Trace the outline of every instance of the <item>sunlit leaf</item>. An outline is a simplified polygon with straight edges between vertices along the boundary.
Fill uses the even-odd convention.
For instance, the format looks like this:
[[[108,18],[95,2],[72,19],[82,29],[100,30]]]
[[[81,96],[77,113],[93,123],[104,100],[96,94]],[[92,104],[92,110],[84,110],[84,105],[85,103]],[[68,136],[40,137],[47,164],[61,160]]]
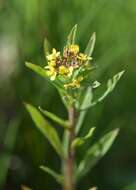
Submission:
[[[77,28],[77,23],[72,29],[69,34],[68,37],[67,41],[67,45],[74,44],[75,44],[75,40]]]
[[[25,106],[28,111],[30,114],[32,118],[32,119],[36,125],[37,127],[48,140],[52,145],[58,154],[62,157],[63,157],[63,154],[61,142],[57,133],[54,127],[52,127],[52,125],[41,115],[40,111],[33,106],[29,104],[26,104],[25,102]]]
[[[44,115],[52,120],[57,123],[61,126],[68,129],[69,128],[70,128],[68,121],[64,120],[60,118],[54,114],[46,110],[43,110],[40,106],[39,109]]]
[[[57,173],[51,169],[45,166],[40,166],[40,170],[41,169],[52,176],[53,177],[54,177],[57,182],[61,184],[63,184],[63,182],[64,180],[62,175]]]
[[[95,164],[105,155],[113,143],[115,139],[118,134],[119,130],[117,129],[113,129],[113,130],[107,133],[102,137],[92,146],[90,147],[92,148],[88,149],[84,157],[83,156],[83,160],[79,163],[79,165],[77,169],[77,178],[78,180],[82,177],[93,167],[94,167]]]

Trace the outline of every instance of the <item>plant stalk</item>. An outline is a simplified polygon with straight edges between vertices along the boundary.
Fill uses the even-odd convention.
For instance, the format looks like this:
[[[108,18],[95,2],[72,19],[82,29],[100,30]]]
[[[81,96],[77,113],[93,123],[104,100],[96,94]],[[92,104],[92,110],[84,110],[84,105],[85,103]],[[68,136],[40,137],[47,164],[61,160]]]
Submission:
[[[65,169],[64,174],[64,190],[75,190],[75,184],[74,169],[75,153],[73,149],[71,147],[72,142],[75,138],[75,129],[76,115],[76,111],[74,106],[71,106],[68,110],[69,121],[70,125],[68,144],[68,151],[67,158],[65,160],[64,165]]]

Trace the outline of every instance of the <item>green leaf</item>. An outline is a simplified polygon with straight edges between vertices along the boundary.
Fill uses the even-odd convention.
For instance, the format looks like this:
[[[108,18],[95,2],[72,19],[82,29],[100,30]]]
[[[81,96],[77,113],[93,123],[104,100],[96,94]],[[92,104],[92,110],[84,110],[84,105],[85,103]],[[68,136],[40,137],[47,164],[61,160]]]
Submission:
[[[69,34],[68,37],[67,41],[67,45],[75,44],[75,40],[77,28],[77,23],[72,29]]]
[[[96,38],[96,34],[94,33],[93,32],[92,36],[91,36],[86,48],[84,53],[88,55],[89,56],[91,56],[93,52],[95,44]]]
[[[83,159],[79,164],[78,168],[77,169],[77,178],[78,180],[82,177],[93,167],[94,167],[95,164],[105,155],[113,143],[115,139],[119,132],[119,129],[113,129],[113,130],[107,133],[102,137],[92,146],[90,147],[92,148],[88,149]]]
[[[45,57],[46,59],[46,55],[49,54],[51,47],[51,46],[48,40],[47,39],[46,37],[44,40],[44,49]]]
[[[82,110],[87,107],[88,107],[88,106],[90,103],[90,101],[91,103],[93,98],[92,87],[88,87],[86,91],[81,105],[80,108],[82,111],[81,111],[77,120],[76,129],[76,134],[78,134],[78,132],[79,132],[84,120],[85,116],[87,112],[87,108],[86,110]]]
[[[63,176],[62,175],[57,173],[51,169],[45,166],[40,166],[40,170],[41,169],[52,176],[53,177],[54,177],[57,182],[61,184],[63,184],[64,180]]]
[[[37,65],[33,64],[29,62],[26,62],[25,65],[32,70],[41,76],[45,78],[47,78],[47,74],[45,69]]]
[[[39,110],[47,117],[51,119],[55,122],[59,124],[61,126],[67,129],[71,128],[70,127],[69,122],[60,118],[54,114],[45,110],[44,110],[40,107],[39,106]]]
[[[40,111],[33,106],[29,104],[26,104],[25,102],[25,106],[32,118],[32,120],[33,120],[37,127],[48,140],[54,148],[58,154],[62,157],[63,157],[63,154],[61,142],[58,135],[56,131],[48,121],[41,115]]]
[[[85,143],[87,139],[88,139],[93,135],[95,128],[96,127],[92,127],[87,134],[83,137],[78,137],[73,141],[71,146],[72,146],[73,149],[76,148],[76,147],[81,145]]]
[[[102,102],[114,89],[116,85],[124,73],[125,72],[124,70],[120,72],[113,76],[113,78],[108,80],[107,84],[107,88],[105,92],[97,99],[96,100],[92,100],[93,98],[91,94],[91,98],[92,97],[90,102],[88,101],[87,103],[89,104],[83,104],[85,105],[81,107],[81,110],[84,111],[88,109],[93,106],[94,106],[98,103]],[[82,113],[87,113],[85,112],[81,113],[83,112],[80,113],[84,114]]]
[[[107,95],[113,91],[116,85],[124,73],[125,71],[124,70],[120,72],[113,76],[113,78],[108,80],[107,84],[107,88],[105,92],[103,93],[101,97],[100,97],[95,101],[91,103],[90,104],[88,107],[91,106],[93,106],[100,102],[102,102],[107,96]]]

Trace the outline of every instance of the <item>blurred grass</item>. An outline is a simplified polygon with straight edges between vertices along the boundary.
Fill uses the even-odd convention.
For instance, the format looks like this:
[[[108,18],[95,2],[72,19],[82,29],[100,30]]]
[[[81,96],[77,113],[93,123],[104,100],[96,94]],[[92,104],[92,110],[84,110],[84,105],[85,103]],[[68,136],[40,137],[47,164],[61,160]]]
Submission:
[[[32,122],[22,106],[22,102],[26,101],[38,106],[46,107],[48,110],[66,118],[66,112],[56,91],[53,87],[49,85],[46,81],[24,67],[24,61],[31,61],[37,64],[44,65],[43,43],[44,37],[48,38],[54,48],[61,49],[65,42],[68,33],[75,23],[79,25],[77,39],[83,50],[89,38],[91,33],[96,32],[97,37],[95,50],[93,54],[94,60],[99,67],[92,77],[96,77],[101,83],[105,81],[110,77],[119,71],[125,69],[126,73],[119,83],[115,91],[105,100],[103,105],[101,104],[89,111],[86,117],[83,132],[85,133],[90,126],[96,126],[100,133],[110,125],[114,128],[123,124],[119,137],[107,156],[106,155],[89,176],[84,178],[81,182],[79,189],[88,188],[92,185],[97,185],[102,190],[108,189],[115,190],[120,189],[126,185],[132,183],[136,178],[136,157],[135,142],[136,130],[135,125],[136,103],[135,99],[136,95],[135,74],[136,67],[135,63],[136,57],[136,46],[135,39],[136,29],[135,25],[136,15],[136,0],[109,0],[74,0],[56,0],[52,1],[44,0],[31,0],[27,1],[19,0],[1,0],[0,5],[0,100],[0,124],[3,120],[7,123],[14,118],[22,121],[16,140],[16,144],[12,156],[16,157],[19,163],[17,167],[10,167],[4,190],[11,189],[19,189],[21,184],[25,184],[37,190],[58,188],[51,178],[44,174],[38,169],[38,165],[44,164],[56,169],[60,167],[58,160],[49,144],[42,137],[33,126]],[[5,134],[6,126],[4,130],[0,125],[0,134]],[[0,142],[4,141],[4,135],[1,135]]]

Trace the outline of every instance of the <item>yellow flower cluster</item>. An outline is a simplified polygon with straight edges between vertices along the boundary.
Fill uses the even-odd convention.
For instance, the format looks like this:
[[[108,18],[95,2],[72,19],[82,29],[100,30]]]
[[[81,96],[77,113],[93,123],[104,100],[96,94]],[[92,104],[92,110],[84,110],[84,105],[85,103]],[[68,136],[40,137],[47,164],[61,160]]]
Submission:
[[[65,78],[68,77],[68,80],[71,76],[71,82],[67,83],[69,84],[64,84],[64,87],[67,88],[79,88],[80,86],[80,82],[84,79],[82,78],[78,79],[72,79],[72,76],[73,72],[81,66],[81,64],[83,64],[92,59],[92,58],[88,56],[85,54],[79,52],[79,46],[75,44],[71,44],[73,45],[66,46],[64,49],[63,56],[61,56],[60,52],[56,51],[57,50],[53,48],[52,51],[52,53],[47,55],[46,57],[48,62],[48,65],[44,67],[47,71],[47,74],[50,78],[51,80],[55,80],[57,76],[64,76]]]

